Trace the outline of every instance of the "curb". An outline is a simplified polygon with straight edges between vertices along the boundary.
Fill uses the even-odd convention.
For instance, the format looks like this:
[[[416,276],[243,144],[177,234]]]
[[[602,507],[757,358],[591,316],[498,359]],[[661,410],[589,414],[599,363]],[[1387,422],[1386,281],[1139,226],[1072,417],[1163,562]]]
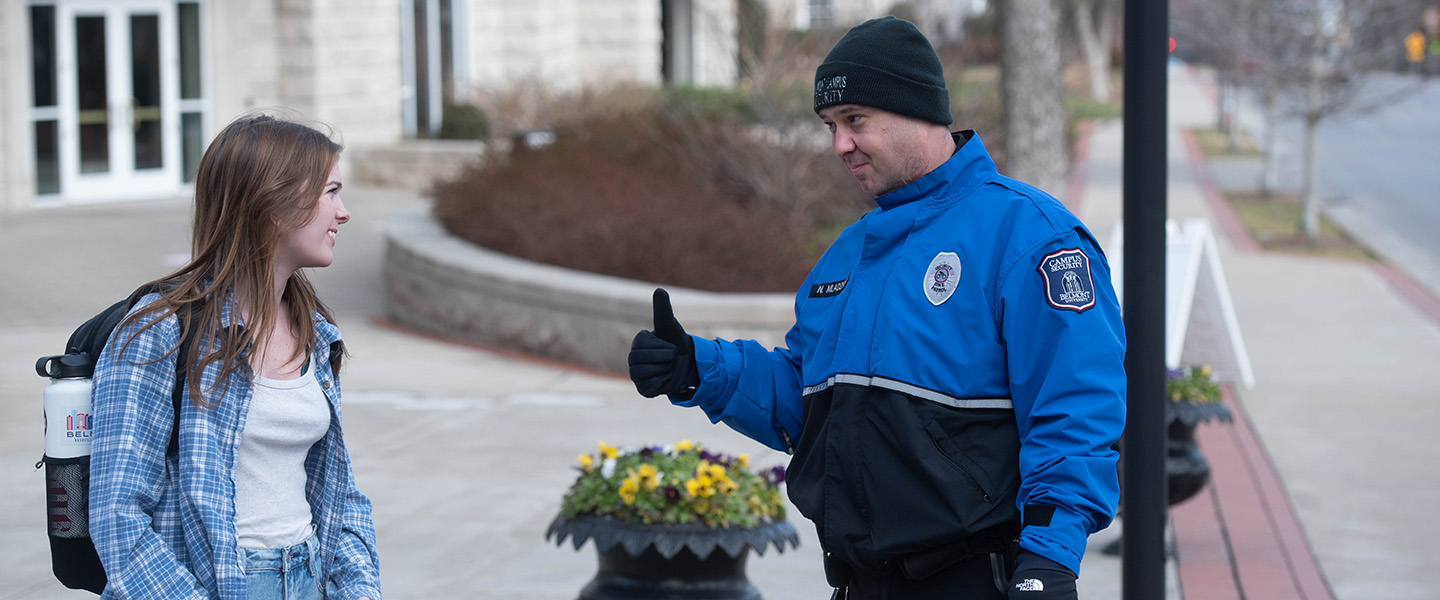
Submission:
[[[389,316],[397,324],[450,339],[527,353],[610,372],[626,373],[630,344],[636,332],[652,327],[654,283],[609,276],[530,261],[483,248],[451,235],[426,212],[412,211],[391,217],[385,235],[384,278]],[[704,338],[753,339],[772,346],[780,345],[794,321],[792,293],[722,293],[667,286],[676,314],[691,333]]]
[[[1226,201],[1216,185],[1210,172],[1208,159],[1200,148],[1198,141],[1190,128],[1180,129],[1192,176],[1217,224],[1235,250],[1245,253],[1257,253],[1263,250],[1259,244],[1250,234],[1243,222]]]

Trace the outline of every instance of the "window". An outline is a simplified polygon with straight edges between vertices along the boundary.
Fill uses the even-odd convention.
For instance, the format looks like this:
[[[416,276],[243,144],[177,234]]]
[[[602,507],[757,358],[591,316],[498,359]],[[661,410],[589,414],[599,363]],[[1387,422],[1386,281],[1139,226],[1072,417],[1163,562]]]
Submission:
[[[177,7],[179,44],[180,79],[181,173],[182,181],[186,183],[193,182],[204,147],[203,91],[201,66],[200,7],[199,2],[178,2]]]
[[[60,177],[58,144],[57,69],[56,12],[54,5],[36,5],[30,7],[30,25],[33,87],[32,94],[32,119],[34,126],[34,146],[36,193],[42,195],[58,194],[60,190]]]
[[[406,94],[403,111],[406,135],[418,137],[434,137],[439,133],[444,109],[456,101],[459,88],[457,74],[463,78],[464,46],[464,2],[453,0],[405,0],[402,9],[402,31],[405,56],[403,65]]]

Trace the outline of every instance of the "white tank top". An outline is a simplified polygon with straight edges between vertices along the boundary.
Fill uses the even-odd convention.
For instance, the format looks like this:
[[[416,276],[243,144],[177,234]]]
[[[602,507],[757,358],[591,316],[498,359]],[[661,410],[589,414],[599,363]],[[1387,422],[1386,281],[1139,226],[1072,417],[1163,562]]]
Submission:
[[[237,452],[234,476],[236,488],[235,508],[238,545],[243,548],[283,548],[300,543],[313,534],[311,508],[305,496],[307,477],[305,463],[310,448],[326,434],[330,423],[330,411],[327,399],[313,374],[290,380],[277,380],[257,376],[253,378],[253,395]]]

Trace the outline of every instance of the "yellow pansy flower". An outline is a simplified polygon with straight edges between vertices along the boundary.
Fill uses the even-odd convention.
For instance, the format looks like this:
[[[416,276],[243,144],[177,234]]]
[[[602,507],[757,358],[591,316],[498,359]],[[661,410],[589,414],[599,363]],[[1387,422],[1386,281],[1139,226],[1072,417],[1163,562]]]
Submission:
[[[602,457],[613,459],[616,458],[618,454],[618,450],[616,447],[610,446],[602,441],[598,443],[600,451]]]
[[[644,464],[639,467],[637,475],[643,487],[647,491],[652,491],[658,487],[660,483],[660,475],[658,470],[654,465],[648,464]]]
[[[683,452],[691,450],[694,448],[694,444],[688,439],[684,439],[674,445],[675,449],[680,452]]]
[[[587,454],[578,456],[578,461],[585,472],[591,472],[593,468],[593,460],[591,456]]]
[[[737,457],[737,463],[739,468],[744,469],[748,468],[748,454],[742,454]]]
[[[726,469],[721,465],[715,464],[706,466],[704,474],[709,476],[713,479],[719,480],[727,477]]]
[[[618,493],[626,505],[632,505],[635,501],[638,488],[638,484],[634,476],[623,480]]]
[[[699,498],[707,498],[714,495],[715,491],[713,486],[714,482],[709,477],[703,476],[699,476],[688,480],[685,484],[687,490],[692,497]]]

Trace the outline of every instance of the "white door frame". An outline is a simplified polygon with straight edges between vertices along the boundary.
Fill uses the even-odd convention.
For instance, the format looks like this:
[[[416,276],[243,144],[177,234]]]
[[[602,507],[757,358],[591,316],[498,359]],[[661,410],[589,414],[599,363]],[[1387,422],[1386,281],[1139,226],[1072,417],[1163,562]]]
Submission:
[[[61,0],[56,3],[57,99],[59,130],[58,147],[62,200],[75,203],[166,197],[181,189],[177,30],[176,6],[174,0]],[[76,18],[99,15],[105,18],[109,169],[105,172],[81,173],[80,157],[76,41]],[[135,113],[133,105],[130,16],[138,14],[158,16],[162,156],[160,168],[137,170],[134,163],[134,135]]]

